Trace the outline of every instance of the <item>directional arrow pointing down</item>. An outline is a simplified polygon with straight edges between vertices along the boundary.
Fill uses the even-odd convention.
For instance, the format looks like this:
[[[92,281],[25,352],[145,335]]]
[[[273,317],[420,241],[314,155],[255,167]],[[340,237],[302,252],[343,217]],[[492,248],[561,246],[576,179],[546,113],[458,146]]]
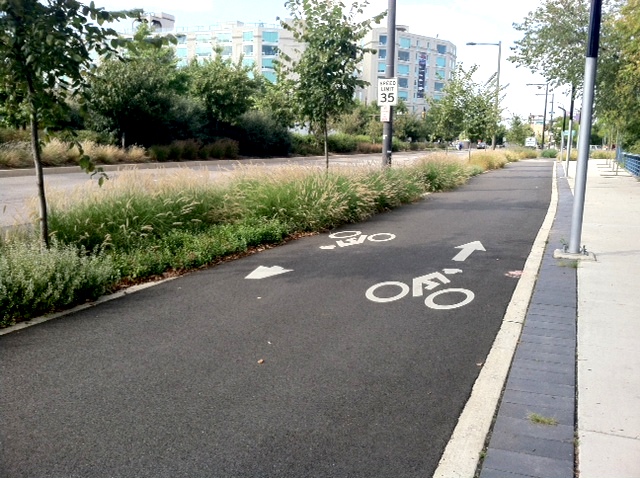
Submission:
[[[475,251],[486,251],[486,250],[480,241],[474,241],[454,248],[462,250],[451,260],[456,261],[464,261]]]
[[[262,279],[292,271],[279,266],[274,266],[268,267],[264,266],[260,266],[246,276],[245,279]]]

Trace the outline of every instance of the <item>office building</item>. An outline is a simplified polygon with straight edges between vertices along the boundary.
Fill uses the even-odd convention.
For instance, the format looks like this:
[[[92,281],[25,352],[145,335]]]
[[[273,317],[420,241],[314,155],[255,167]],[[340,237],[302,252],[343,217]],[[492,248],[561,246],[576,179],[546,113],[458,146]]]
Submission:
[[[396,29],[395,62],[395,75],[398,79],[398,88],[399,98],[405,101],[411,112],[417,113],[428,107],[427,102],[428,98],[441,99],[446,82],[451,79],[456,67],[456,48],[454,44],[442,39],[415,34],[408,31],[408,27],[398,25]],[[364,40],[364,47],[376,50],[376,53],[368,53],[364,60],[362,70],[362,78],[368,82],[369,86],[357,92],[357,98],[364,102],[371,102],[377,100],[377,88],[378,78],[385,78],[387,55],[391,54],[391,48],[388,42],[387,28],[381,27],[372,29]]]

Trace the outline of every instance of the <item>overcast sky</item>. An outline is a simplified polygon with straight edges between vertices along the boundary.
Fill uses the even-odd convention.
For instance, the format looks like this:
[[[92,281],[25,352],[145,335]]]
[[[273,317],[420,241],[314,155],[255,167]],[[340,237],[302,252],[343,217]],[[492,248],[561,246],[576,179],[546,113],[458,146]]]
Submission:
[[[530,113],[542,115],[544,108],[544,96],[535,96],[540,92],[536,87],[526,86],[526,83],[543,83],[544,79],[522,68],[518,68],[506,59],[510,56],[510,47],[522,36],[511,27],[514,22],[521,23],[529,11],[534,11],[542,2],[538,0],[396,0],[397,24],[408,26],[411,33],[440,38],[453,42],[457,48],[457,61],[467,69],[476,64],[480,67],[473,80],[484,83],[496,71],[498,60],[498,46],[467,46],[466,42],[487,43],[502,43],[502,54],[500,83],[507,86],[501,105],[504,110],[503,117],[508,118],[514,113],[526,118]],[[228,21],[276,23],[276,17],[286,18],[285,0],[183,0],[179,2],[172,0],[129,0],[96,0],[96,4],[109,10],[141,8],[148,12],[164,12],[176,16],[176,26],[196,26]],[[368,10],[371,16],[387,9],[388,0],[371,0]],[[567,100],[563,95],[563,88],[555,91],[555,104],[568,108]],[[549,92],[549,112],[551,109],[551,92]],[[557,117],[562,111],[556,107]]]

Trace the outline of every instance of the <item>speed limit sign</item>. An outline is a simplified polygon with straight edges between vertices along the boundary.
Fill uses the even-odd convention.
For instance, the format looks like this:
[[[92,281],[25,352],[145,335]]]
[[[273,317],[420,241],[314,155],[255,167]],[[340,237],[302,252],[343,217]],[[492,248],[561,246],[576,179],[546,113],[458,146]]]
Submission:
[[[397,87],[397,78],[380,78],[378,81],[378,96],[377,100],[379,106],[386,105],[393,106],[397,105],[397,98],[398,94]]]

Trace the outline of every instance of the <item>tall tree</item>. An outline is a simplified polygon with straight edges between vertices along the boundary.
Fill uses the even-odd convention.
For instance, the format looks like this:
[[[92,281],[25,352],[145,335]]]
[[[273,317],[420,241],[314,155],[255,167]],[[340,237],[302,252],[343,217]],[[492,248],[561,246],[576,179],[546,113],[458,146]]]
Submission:
[[[189,89],[191,94],[200,101],[204,106],[210,126],[215,132],[225,125],[232,125],[237,123],[242,115],[250,109],[253,103],[254,94],[258,87],[258,83],[251,76],[252,68],[248,66],[243,66],[241,58],[236,64],[229,59],[223,59],[221,54],[217,54],[214,60],[206,60],[202,63],[193,60],[186,69],[189,80]]]
[[[148,146],[168,139],[170,126],[178,95],[186,93],[186,76],[177,70],[173,49],[165,46],[173,41],[172,37],[153,35],[147,23],[141,23],[133,38],[128,40],[123,49],[124,62],[116,58],[103,61],[97,69],[90,82],[90,121],[93,129],[109,132],[122,139],[122,144],[140,144]]]
[[[355,17],[363,14],[368,1],[353,1],[349,7],[342,1],[328,0],[286,0],[285,5],[289,11],[291,19],[281,22],[283,28],[291,32],[297,42],[304,44],[304,50],[299,53],[299,59],[295,60],[280,53],[286,65],[285,70],[288,75],[296,79],[293,101],[299,120],[310,125],[311,130],[322,135],[327,169],[329,165],[327,142],[327,138],[330,121],[351,110],[354,105],[354,93],[358,87],[363,87],[368,84],[358,77],[358,66],[362,61],[365,53],[373,51],[359,44],[369,30],[372,22],[377,24],[384,16],[384,12],[371,19],[358,22]]]
[[[517,115],[513,115],[510,121],[510,126],[506,133],[506,140],[512,144],[523,146],[527,137],[535,136],[532,126],[524,121],[523,118]],[[561,122],[559,122],[559,126],[561,129]]]
[[[40,235],[43,246],[49,247],[47,207],[41,158],[41,144],[38,129],[52,125],[68,108],[68,99],[82,94],[92,62],[91,51],[95,50],[99,54],[112,54],[119,45],[116,31],[101,26],[106,22],[137,15],[139,11],[123,12],[109,12],[95,6],[92,1],[88,7],[75,0],[0,0],[0,90],[8,120],[20,121],[28,118],[31,134],[31,144],[38,186]],[[90,171],[93,167],[86,159],[81,165]]]

